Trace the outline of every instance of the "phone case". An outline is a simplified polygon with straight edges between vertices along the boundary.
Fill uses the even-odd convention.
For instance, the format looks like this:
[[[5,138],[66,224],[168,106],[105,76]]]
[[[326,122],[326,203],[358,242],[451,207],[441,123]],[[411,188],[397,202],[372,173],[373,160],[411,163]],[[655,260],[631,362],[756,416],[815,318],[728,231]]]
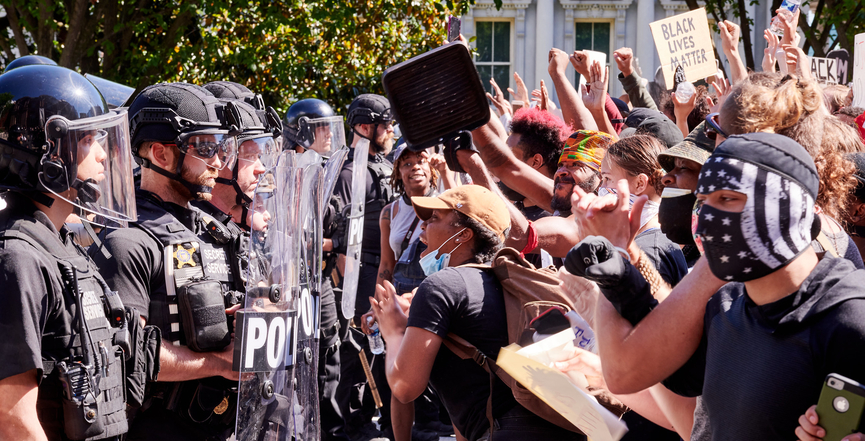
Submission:
[[[837,374],[833,373],[827,376],[820,394],[816,410],[819,418],[819,425],[825,429],[826,434],[823,438],[824,441],[839,441],[844,437],[858,430],[863,411],[865,407],[865,387],[855,381]]]

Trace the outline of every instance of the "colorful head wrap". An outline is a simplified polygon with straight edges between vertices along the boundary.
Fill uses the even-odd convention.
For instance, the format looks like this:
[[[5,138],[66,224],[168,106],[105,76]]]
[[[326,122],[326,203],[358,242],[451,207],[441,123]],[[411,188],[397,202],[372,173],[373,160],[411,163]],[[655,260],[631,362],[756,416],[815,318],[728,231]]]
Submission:
[[[614,142],[611,136],[603,132],[588,130],[579,130],[571,135],[565,142],[564,149],[558,161],[559,165],[563,160],[575,160],[584,164],[596,171],[600,169],[601,162],[606,152],[606,149]]]

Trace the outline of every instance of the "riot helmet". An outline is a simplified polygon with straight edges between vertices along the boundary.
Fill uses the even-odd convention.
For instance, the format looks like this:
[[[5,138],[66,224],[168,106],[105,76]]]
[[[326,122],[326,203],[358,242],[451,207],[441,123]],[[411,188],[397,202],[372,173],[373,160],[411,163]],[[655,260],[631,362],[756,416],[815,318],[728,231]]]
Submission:
[[[237,160],[231,169],[226,168],[220,171],[220,176],[216,178],[217,184],[229,186],[234,190],[234,198],[233,202],[219,201],[218,203],[223,211],[228,212],[233,205],[239,205],[242,210],[240,225],[247,228],[249,210],[260,175],[273,166],[279,151],[268,123],[259,119],[262,113],[244,102],[233,101],[240,116],[242,132],[237,136],[238,152]]]
[[[335,151],[345,145],[345,138],[343,117],[335,114],[334,110],[326,102],[313,98],[299,100],[290,107],[284,118],[285,131],[284,136],[286,148],[296,148],[311,149],[324,156],[328,156],[330,151]]]
[[[0,187],[28,193],[33,200],[50,207],[55,200],[42,194],[47,192],[94,216],[81,215],[104,226],[109,222],[122,224],[136,219],[129,127],[126,110],[110,110],[98,90],[86,79],[76,72],[63,67],[47,65],[27,65],[0,75]]]
[[[228,101],[243,102],[253,107],[257,113],[260,120],[265,126],[266,130],[272,133],[274,140],[279,140],[282,134],[283,126],[278,114],[272,106],[266,106],[261,95],[256,94],[245,86],[238,83],[227,81],[213,81],[202,86],[220,100]]]
[[[43,56],[35,55],[27,55],[18,58],[10,62],[6,67],[2,73],[5,73],[13,69],[29,65],[56,65],[58,64],[49,58]]]
[[[129,108],[133,155],[140,165],[168,178],[177,181],[190,192],[192,197],[204,200],[209,199],[212,188],[206,185],[190,182],[182,177],[182,167],[187,157],[203,162],[210,168],[220,170],[233,167],[237,154],[237,136],[242,125],[240,113],[233,102],[221,102],[203,87],[185,83],[160,83],[146,88],[135,98]],[[173,171],[163,169],[141,155],[140,149],[146,141],[176,146],[179,152],[177,164]]]
[[[348,122],[353,134],[369,139],[371,145],[376,152],[386,153],[390,150],[392,146],[384,146],[375,139],[378,125],[393,125],[394,118],[391,108],[390,103],[386,97],[375,94],[361,94],[350,104],[348,114]],[[360,124],[371,124],[376,127],[371,138],[362,135],[354,128]]]

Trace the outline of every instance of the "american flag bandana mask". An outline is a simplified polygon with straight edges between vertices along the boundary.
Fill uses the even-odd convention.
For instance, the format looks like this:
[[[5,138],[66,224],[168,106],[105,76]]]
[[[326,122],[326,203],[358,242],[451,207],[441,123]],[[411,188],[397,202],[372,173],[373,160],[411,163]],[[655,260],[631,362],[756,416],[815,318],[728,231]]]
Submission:
[[[794,180],[773,170],[727,156],[713,156],[703,166],[698,182],[697,193],[706,195],[719,190],[730,190],[746,195],[747,201],[741,214],[723,211],[704,204],[700,210],[696,232],[699,236],[710,268],[714,275],[722,280],[743,282],[763,277],[786,265],[810,246],[812,225],[814,214],[814,200],[804,187]]]

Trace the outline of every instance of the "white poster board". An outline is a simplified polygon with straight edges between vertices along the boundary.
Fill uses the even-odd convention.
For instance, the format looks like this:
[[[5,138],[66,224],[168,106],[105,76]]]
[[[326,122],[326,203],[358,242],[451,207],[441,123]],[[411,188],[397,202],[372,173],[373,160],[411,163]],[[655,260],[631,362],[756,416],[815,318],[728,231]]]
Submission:
[[[587,55],[588,60],[588,64],[590,68],[596,60],[600,64],[602,69],[606,66],[607,60],[607,55],[606,53],[589,50],[583,50]],[[580,75],[579,84],[581,86],[587,84],[587,80],[584,75]],[[579,88],[577,89],[580,91],[583,89]]]
[[[854,59],[853,68],[853,92],[854,96],[852,105],[858,107],[865,107],[865,33],[855,35],[855,40],[853,54]]]
[[[709,77],[715,74],[717,70],[715,63],[712,39],[705,9],[701,8],[651,23],[650,26],[664,75],[666,84],[670,86],[674,84],[674,73],[677,65],[682,65],[688,81],[693,82]]]
[[[839,84],[838,77],[839,79],[839,60],[834,58],[827,58],[811,57],[810,62],[811,73],[813,78],[821,84]]]

